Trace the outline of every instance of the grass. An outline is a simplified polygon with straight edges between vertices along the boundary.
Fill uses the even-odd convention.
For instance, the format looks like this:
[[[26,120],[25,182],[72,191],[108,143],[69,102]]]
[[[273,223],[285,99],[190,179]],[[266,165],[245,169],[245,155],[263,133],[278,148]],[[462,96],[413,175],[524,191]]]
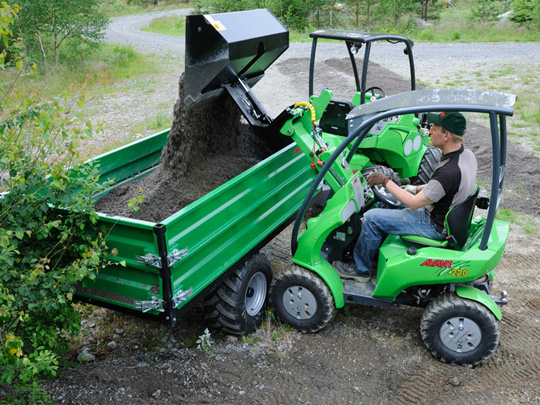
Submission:
[[[148,26],[143,28],[142,31],[157,33],[165,35],[176,36],[181,36],[185,35],[185,19],[182,17],[177,17],[172,16],[168,17],[162,17],[152,20]]]
[[[156,6],[149,5],[143,6],[132,2],[128,5],[125,0],[104,0],[102,3],[101,8],[104,13],[110,17],[115,17],[145,13],[152,12],[163,11],[182,8],[190,8],[194,6],[190,3],[182,0],[160,0]]]
[[[515,224],[521,227],[525,233],[536,238],[540,239],[540,223],[539,219],[531,216],[524,213],[518,212],[513,211],[509,209],[499,209],[496,215],[496,218],[502,220],[510,222]]]

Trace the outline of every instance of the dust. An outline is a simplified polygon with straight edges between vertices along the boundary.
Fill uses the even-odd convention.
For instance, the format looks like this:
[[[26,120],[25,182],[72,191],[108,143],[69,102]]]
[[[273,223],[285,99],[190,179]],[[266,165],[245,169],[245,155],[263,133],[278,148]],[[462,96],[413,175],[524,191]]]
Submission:
[[[254,130],[243,118],[239,109],[231,98],[225,95],[207,103],[188,109],[184,106],[184,73],[179,79],[179,96],[174,108],[174,117],[167,143],[162,152],[162,165],[145,178],[115,189],[96,203],[96,211],[154,222],[159,222],[251,167],[271,154],[273,150]],[[142,192],[143,200],[137,212],[128,208],[129,201]]]

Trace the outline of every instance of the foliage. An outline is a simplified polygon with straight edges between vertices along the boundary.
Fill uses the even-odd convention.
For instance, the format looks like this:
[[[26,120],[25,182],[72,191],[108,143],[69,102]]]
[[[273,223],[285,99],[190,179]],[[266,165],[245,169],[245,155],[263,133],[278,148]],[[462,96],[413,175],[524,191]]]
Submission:
[[[483,30],[487,23],[497,21],[497,16],[500,12],[498,5],[492,0],[477,0],[473,5],[470,10],[469,19],[475,22],[480,22]]]
[[[512,19],[517,22],[521,24],[526,24],[528,23],[540,28],[540,2],[537,0],[514,0],[512,10],[513,8],[513,15]]]
[[[21,8],[16,24],[17,32],[19,32],[26,47],[30,52],[38,48],[44,64],[48,59],[49,49],[54,55],[54,61],[58,64],[60,57],[60,49],[62,45],[69,46],[71,53],[77,54],[91,52],[98,46],[104,35],[103,31],[108,23],[108,19],[99,9],[99,0],[57,0],[53,1],[47,0],[10,0],[10,2],[18,4]]]
[[[68,338],[78,333],[80,326],[79,315],[71,305],[75,284],[86,278],[92,279],[106,252],[106,247],[97,227],[97,216],[93,208],[91,196],[102,189],[97,180],[97,169],[90,165],[81,165],[77,150],[80,140],[89,137],[93,130],[89,122],[82,128],[76,128],[76,118],[71,113],[73,103],[64,95],[44,104],[36,94],[17,89],[15,82],[35,73],[35,69],[25,64],[24,55],[17,51],[14,67],[10,67],[1,62],[2,73],[0,88],[0,190],[5,192],[0,196],[0,363],[1,367],[0,384],[10,384],[11,402],[35,403],[47,400],[40,386],[40,378],[55,375],[59,364],[59,355],[68,348]],[[6,45],[18,7],[1,3],[0,33]],[[79,108],[83,105],[82,95],[76,102]]]

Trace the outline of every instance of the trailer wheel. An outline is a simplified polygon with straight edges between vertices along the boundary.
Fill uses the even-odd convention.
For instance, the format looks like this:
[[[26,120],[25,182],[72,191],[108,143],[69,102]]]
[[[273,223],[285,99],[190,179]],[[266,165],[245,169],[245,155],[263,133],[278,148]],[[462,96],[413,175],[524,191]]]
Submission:
[[[272,267],[265,255],[256,255],[242,267],[234,271],[222,284],[217,290],[216,295],[208,302],[214,305],[214,310],[209,312],[208,318],[215,324],[217,322],[225,332],[236,335],[248,334],[254,332],[261,323],[268,303],[268,292],[273,273]]]
[[[322,329],[330,323],[335,316],[337,311],[335,305],[331,292],[324,281],[313,272],[298,266],[293,266],[281,272],[276,278],[272,286],[270,294],[270,298],[273,309],[279,320],[291,326],[301,332],[316,332]]]
[[[441,150],[437,148],[429,145],[420,163],[417,176],[411,178],[411,183],[414,185],[427,184],[436,166],[440,160],[442,154]]]
[[[462,298],[452,293],[447,293],[436,298],[426,307],[421,320],[421,332],[424,343],[434,356],[445,362],[464,366],[475,365],[488,358],[495,350],[498,345],[500,334],[498,322],[490,310],[478,302]]]

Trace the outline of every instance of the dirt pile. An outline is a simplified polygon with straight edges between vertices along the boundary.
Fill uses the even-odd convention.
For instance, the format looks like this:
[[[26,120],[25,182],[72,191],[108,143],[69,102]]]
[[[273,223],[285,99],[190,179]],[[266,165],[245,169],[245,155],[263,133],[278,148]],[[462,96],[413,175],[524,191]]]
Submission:
[[[96,203],[96,209],[101,212],[155,222],[159,222],[211,191],[270,155],[272,151],[253,130],[243,118],[239,109],[231,98],[225,95],[207,103],[188,110],[184,104],[184,74],[179,80],[179,97],[174,108],[174,117],[167,143],[162,152],[162,165],[147,177],[114,190]],[[138,212],[128,209],[129,200],[137,196],[142,190],[143,201]]]

